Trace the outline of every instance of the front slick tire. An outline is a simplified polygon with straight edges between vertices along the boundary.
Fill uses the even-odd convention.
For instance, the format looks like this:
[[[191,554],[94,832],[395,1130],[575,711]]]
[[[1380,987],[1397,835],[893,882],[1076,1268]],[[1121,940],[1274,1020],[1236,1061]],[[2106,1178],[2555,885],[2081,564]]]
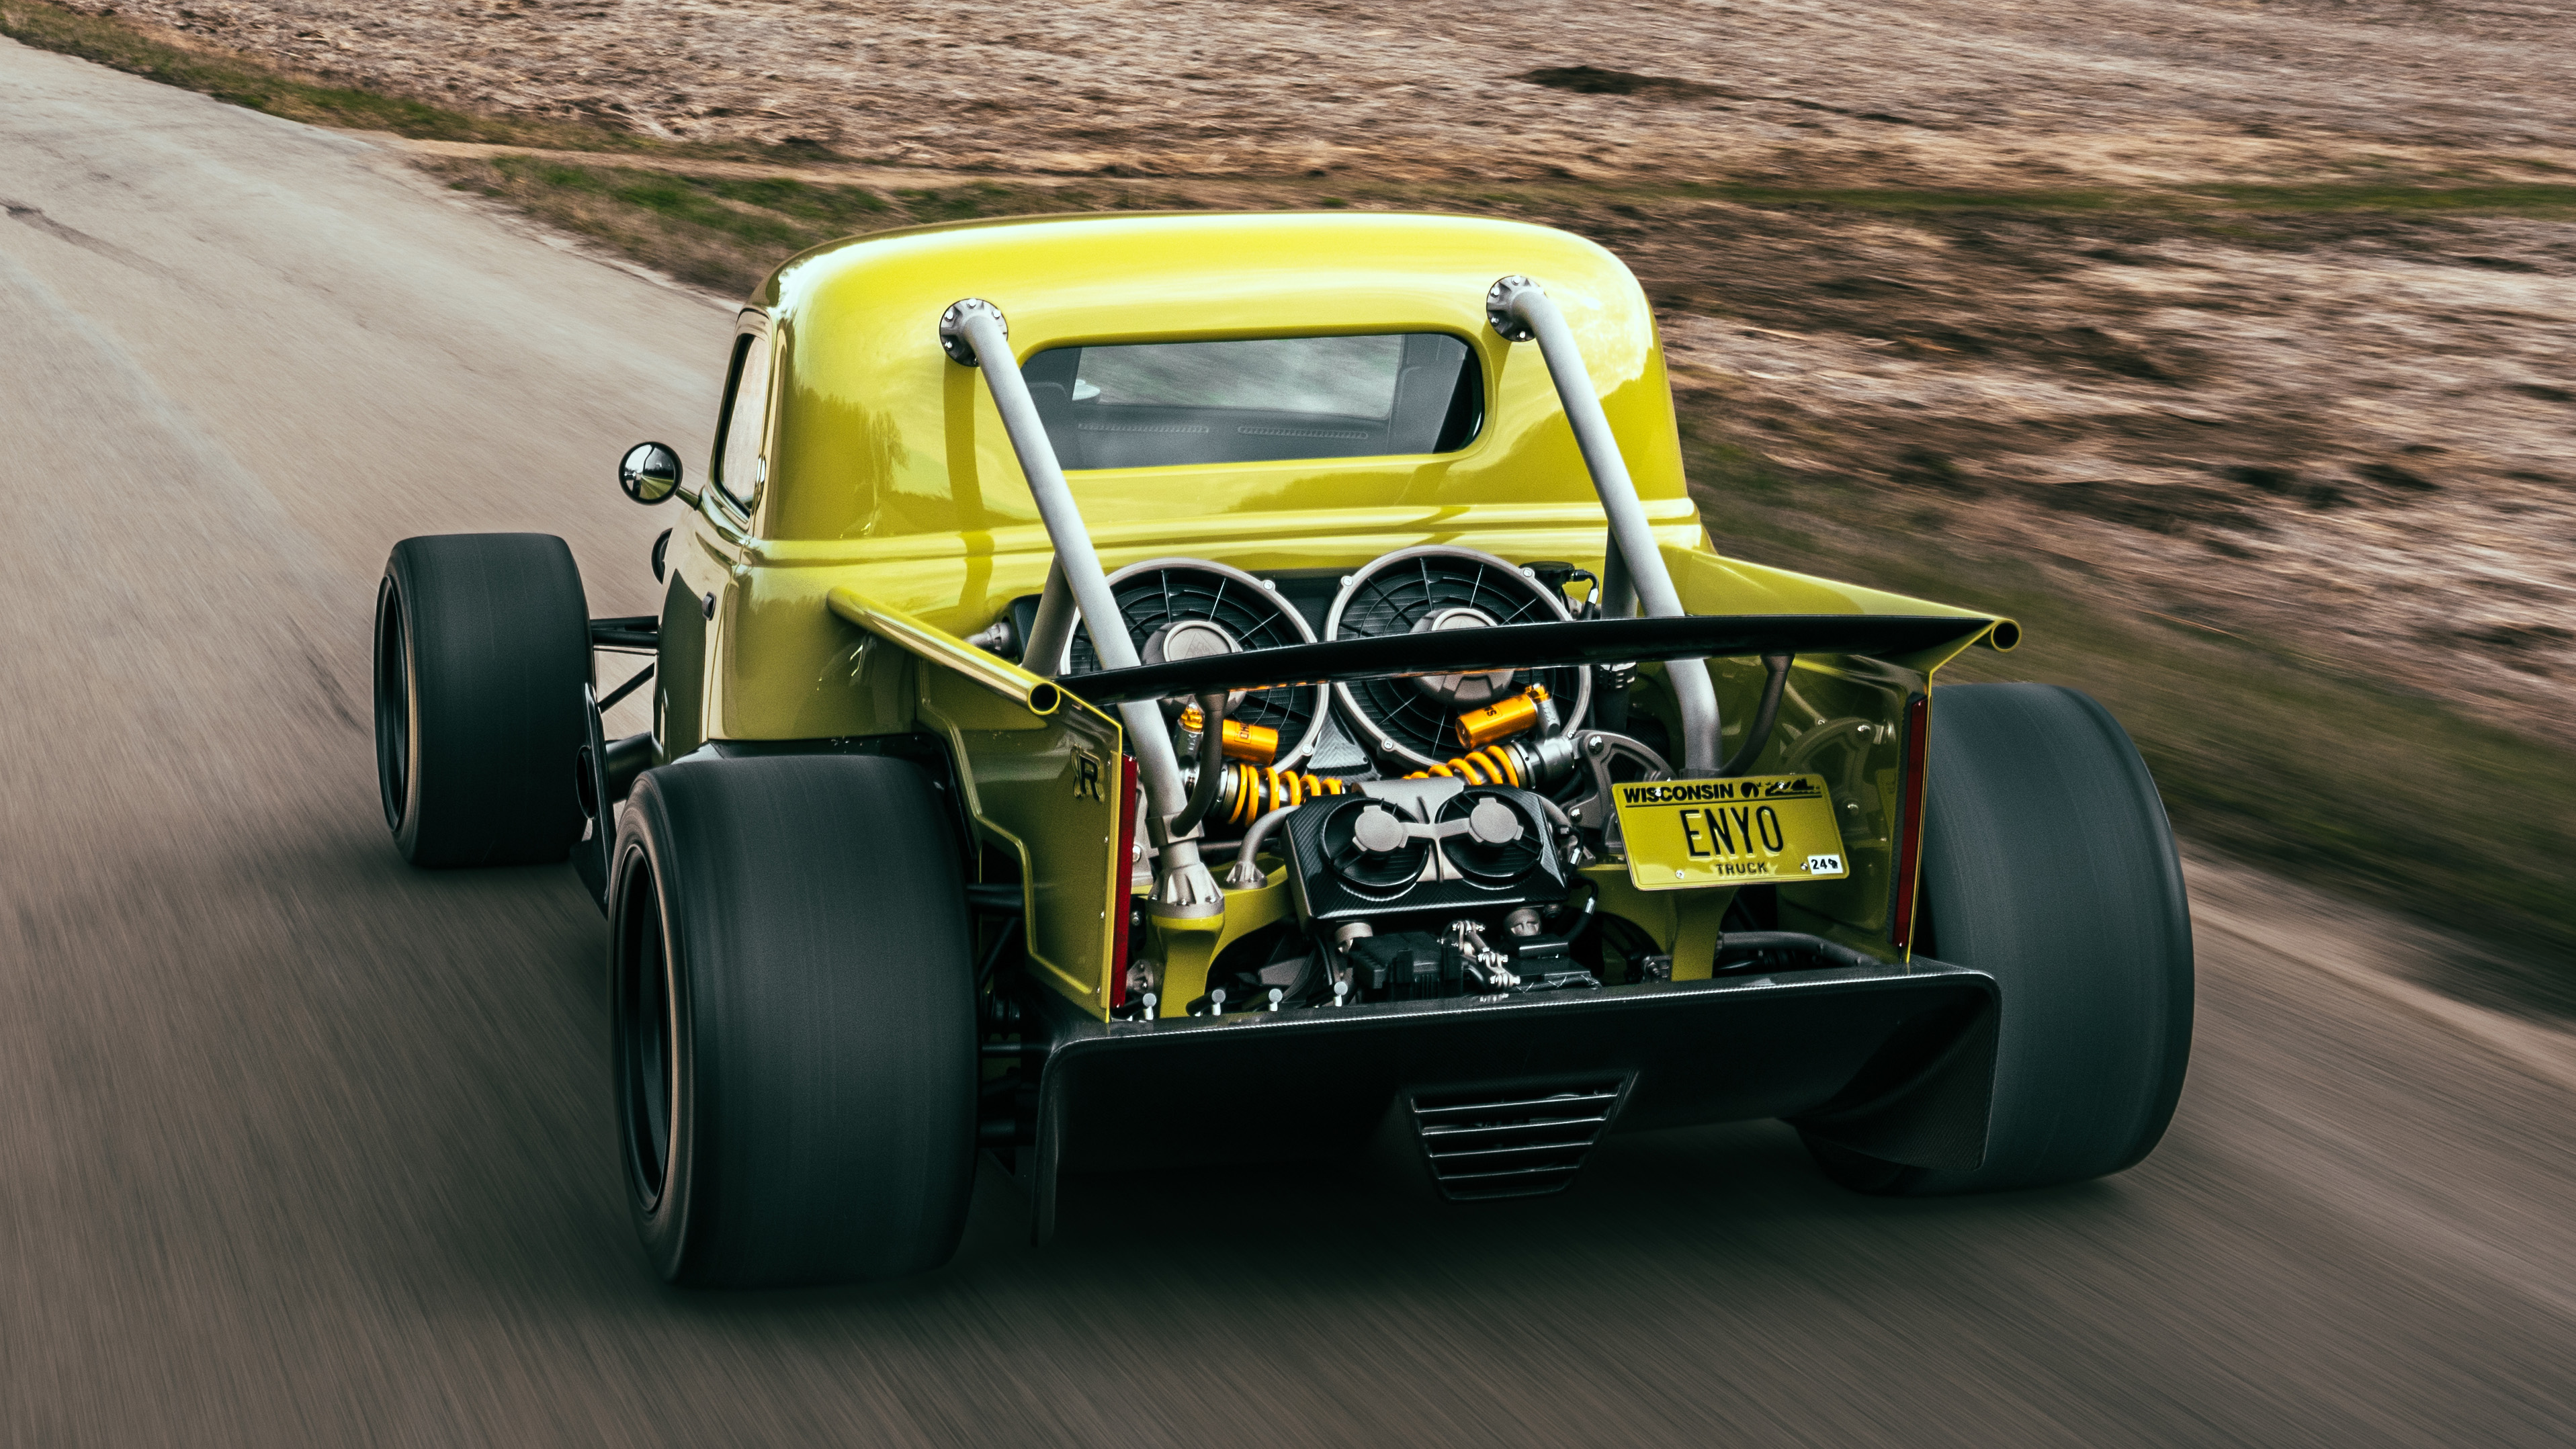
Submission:
[[[381,799],[398,852],[420,869],[561,862],[583,830],[573,765],[589,731],[582,689],[591,679],[589,620],[580,574],[564,541],[547,534],[467,534],[408,538],[393,547],[379,588],[374,649],[374,710]]]
[[[939,1267],[953,1255],[963,1230],[974,1164],[977,1060],[971,937],[951,834],[929,784],[913,764],[879,757],[793,756],[684,762],[641,776],[619,824],[611,885],[612,1052],[624,1174],[640,1242],[665,1280],[700,1287],[766,1287],[897,1278]]]
[[[1998,1045],[1986,1157],[1972,1170],[1932,1170],[1882,1162],[1812,1138],[1808,1146],[1829,1176],[1855,1190],[1894,1195],[1937,1195],[2038,1187],[2101,1177],[2135,1165],[2155,1147],[2175,1110],[2190,1053],[2194,954],[2183,881],[2167,817],[2148,771],[2121,726],[2099,703],[2076,691],[2033,683],[1940,687],[1931,712],[1918,952],[1989,973],[1999,987]]]

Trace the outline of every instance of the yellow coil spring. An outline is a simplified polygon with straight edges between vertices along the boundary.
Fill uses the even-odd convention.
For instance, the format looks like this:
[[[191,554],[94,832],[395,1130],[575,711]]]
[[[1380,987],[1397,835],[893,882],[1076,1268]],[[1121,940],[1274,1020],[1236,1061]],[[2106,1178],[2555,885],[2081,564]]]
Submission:
[[[1228,822],[1244,826],[1273,809],[1297,805],[1313,799],[1345,793],[1348,787],[1343,779],[1239,763],[1224,767],[1234,772],[1233,802],[1228,815]],[[1408,775],[1407,779],[1423,779],[1437,776],[1462,778],[1471,785],[1522,785],[1522,778],[1510,753],[1501,747],[1488,747]]]
[[[1236,772],[1233,804],[1228,819],[1234,824],[1248,824],[1271,809],[1300,804],[1307,800],[1346,792],[1345,782],[1338,778],[1261,767],[1248,764],[1236,764],[1225,767]]]
[[[1434,776],[1463,778],[1470,785],[1506,785],[1517,787],[1523,783],[1514,761],[1505,749],[1497,746],[1478,750],[1405,776],[1409,779],[1422,779]]]

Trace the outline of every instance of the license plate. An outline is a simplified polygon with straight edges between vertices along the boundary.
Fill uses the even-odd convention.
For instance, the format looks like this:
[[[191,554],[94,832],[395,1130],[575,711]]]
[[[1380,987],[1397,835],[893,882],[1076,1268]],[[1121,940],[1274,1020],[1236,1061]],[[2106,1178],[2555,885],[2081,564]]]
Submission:
[[[1645,891],[1842,878],[1849,874],[1830,796],[1820,775],[1800,775],[1709,780],[1676,780],[1616,785],[1615,802],[1633,883]]]

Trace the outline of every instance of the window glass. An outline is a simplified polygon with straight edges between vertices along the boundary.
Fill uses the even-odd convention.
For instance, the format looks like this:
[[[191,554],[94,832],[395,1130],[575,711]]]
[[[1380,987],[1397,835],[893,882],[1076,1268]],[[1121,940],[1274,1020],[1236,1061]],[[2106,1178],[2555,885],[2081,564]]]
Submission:
[[[1473,348],[1454,335],[1425,333],[1111,345],[1050,349],[1031,358],[1023,370],[1062,465],[1074,469],[1440,453],[1466,446],[1482,425],[1481,375]]]
[[[751,511],[763,480],[762,446],[770,351],[763,335],[747,333],[737,338],[725,411],[717,443],[714,478],[721,492],[746,515]]]

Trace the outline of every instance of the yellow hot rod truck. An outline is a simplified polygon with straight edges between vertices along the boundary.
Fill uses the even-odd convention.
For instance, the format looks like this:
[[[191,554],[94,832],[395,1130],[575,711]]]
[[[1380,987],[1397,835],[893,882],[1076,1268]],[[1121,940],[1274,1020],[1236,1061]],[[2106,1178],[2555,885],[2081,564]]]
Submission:
[[[607,915],[616,1117],[635,1223],[654,1269],[676,1282],[737,1286],[896,1277],[941,1265],[958,1245],[979,1152],[994,1152],[1025,1188],[1041,1240],[1085,1175],[1149,1165],[1331,1155],[1399,1130],[1452,1199],[1561,1190],[1606,1133],[1771,1117],[1793,1124],[1832,1179],[1867,1193],[1959,1193],[2060,1183],[2123,1170],[2152,1150],[2174,1109],[2189,1051],[2193,955],[2177,857],[2157,791],[2120,725],[2086,696],[2040,685],[1932,686],[1961,650],[2015,643],[2012,621],[1721,557],[1691,504],[1654,317],[1632,274],[1601,247],[1547,228],[1452,217],[1332,213],[1050,217],[919,228],[829,244],[786,261],[738,317],[711,462],[693,487],[671,448],[638,444],[619,469],[630,497],[689,509],[654,551],[660,616],[593,619],[566,546],[540,534],[412,537],[393,548],[376,607],[375,705],[384,809],[399,851],[420,868],[571,859]],[[650,683],[652,730],[603,740],[601,709]],[[601,694],[595,661],[624,651],[650,662]]]

